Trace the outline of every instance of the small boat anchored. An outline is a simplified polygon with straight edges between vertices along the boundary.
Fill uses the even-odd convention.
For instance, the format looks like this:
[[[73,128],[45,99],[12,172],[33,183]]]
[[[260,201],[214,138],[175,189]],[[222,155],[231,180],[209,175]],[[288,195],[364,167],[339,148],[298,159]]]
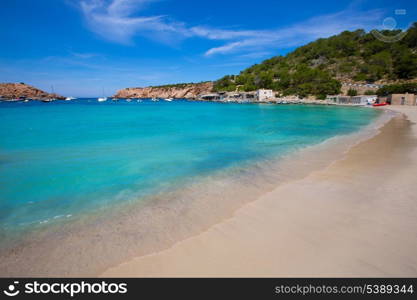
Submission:
[[[163,100],[171,102],[172,100],[173,102],[173,98],[166,98]]]
[[[108,98],[104,96],[104,88],[102,88],[102,94],[103,96],[98,98],[98,100],[97,98],[98,102],[103,102],[107,101]]]
[[[67,97],[66,96],[65,101],[69,101],[77,99],[74,97]]]
[[[51,85],[51,95],[50,93],[49,98],[45,98],[40,101],[45,102],[51,102],[57,100],[55,97],[56,96],[55,94],[54,87],[55,86]]]

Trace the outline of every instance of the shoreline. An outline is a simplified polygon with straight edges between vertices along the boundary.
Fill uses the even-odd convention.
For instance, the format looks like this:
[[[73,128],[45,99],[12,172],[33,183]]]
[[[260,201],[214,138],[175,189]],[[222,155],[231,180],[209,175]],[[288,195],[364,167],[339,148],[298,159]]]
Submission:
[[[243,168],[236,177],[214,175],[201,182],[196,183],[169,194],[157,195],[145,203],[136,203],[122,207],[110,215],[98,216],[92,220],[85,220],[76,224],[70,224],[64,229],[47,232],[36,239],[28,240],[24,245],[5,254],[0,254],[0,276],[54,276],[58,277],[89,276],[96,276],[108,270],[109,266],[115,266],[139,256],[147,255],[168,249],[175,245],[209,230],[213,227],[232,218],[237,210],[272,191],[279,186],[306,177],[313,171],[321,169],[338,160],[354,145],[375,135],[379,129],[391,116],[386,113],[358,132],[345,136],[337,136],[317,145],[311,146],[292,154],[288,158],[275,164],[270,162],[249,169]]]
[[[330,106],[361,107],[372,108],[372,106],[363,104],[337,103],[327,100],[317,100],[305,98],[277,98],[272,100],[264,101],[248,101],[232,100],[227,101],[215,100],[207,100],[192,98],[173,98],[173,101],[204,102],[216,103],[225,104],[244,104],[259,105],[263,104],[282,105],[319,105]],[[36,98],[8,99],[0,99],[0,103],[16,103],[28,101],[29,102],[46,102],[43,100],[51,100],[49,102],[61,102],[66,100],[62,97],[54,100],[47,98]],[[117,98],[117,101],[131,99],[142,99],[140,100],[153,99],[148,97],[130,97],[126,98]],[[78,100],[83,101],[86,99],[96,99],[99,97],[94,97],[88,98],[78,98]],[[164,99],[162,96],[157,99]]]
[[[202,233],[179,242],[168,249],[128,260],[100,274],[105,277],[250,277],[312,276],[339,277],[353,276],[366,277],[371,276],[392,277],[417,275],[417,240],[410,238],[417,235],[417,206],[413,196],[416,192],[415,177],[417,166],[416,139],[417,109],[412,107],[388,107],[383,110],[399,112],[403,114],[392,119],[380,129],[380,133],[353,146],[344,157],[321,170],[314,171],[304,178],[286,183],[238,209],[230,218],[218,223]]]

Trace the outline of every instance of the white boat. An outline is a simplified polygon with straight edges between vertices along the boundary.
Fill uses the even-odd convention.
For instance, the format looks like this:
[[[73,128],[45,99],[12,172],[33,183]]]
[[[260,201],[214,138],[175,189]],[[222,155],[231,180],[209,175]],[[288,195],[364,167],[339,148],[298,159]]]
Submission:
[[[159,101],[159,99],[154,97],[150,100],[155,102]]]
[[[116,98],[112,98],[112,101],[118,101],[120,99]]]
[[[125,100],[128,102],[131,102],[133,100],[129,98]]]
[[[98,98],[98,102],[102,102],[107,101],[108,98],[104,96],[104,88],[102,88],[102,92],[103,96]]]
[[[66,97],[65,100],[68,101],[76,99],[75,97]]]
[[[163,100],[168,101],[170,101],[168,102],[173,101],[173,98],[166,98]]]
[[[51,85],[51,91],[50,98],[43,99],[40,101],[45,102],[51,102],[57,100],[54,96],[56,96],[55,94],[53,85]]]

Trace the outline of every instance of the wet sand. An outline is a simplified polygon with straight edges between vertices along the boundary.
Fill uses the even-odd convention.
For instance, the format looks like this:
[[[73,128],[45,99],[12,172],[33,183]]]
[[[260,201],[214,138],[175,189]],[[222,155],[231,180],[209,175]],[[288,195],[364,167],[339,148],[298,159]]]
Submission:
[[[186,276],[199,277],[235,277],[304,276],[384,276],[388,277],[405,276],[417,276],[417,177],[417,107],[391,107],[387,109],[404,113],[386,124],[378,135],[351,148],[347,154],[327,167],[313,172],[304,178],[287,182],[238,209],[233,215],[199,234],[180,241],[168,249],[131,259],[100,274],[107,277],[159,277],[163,276],[182,277]]]

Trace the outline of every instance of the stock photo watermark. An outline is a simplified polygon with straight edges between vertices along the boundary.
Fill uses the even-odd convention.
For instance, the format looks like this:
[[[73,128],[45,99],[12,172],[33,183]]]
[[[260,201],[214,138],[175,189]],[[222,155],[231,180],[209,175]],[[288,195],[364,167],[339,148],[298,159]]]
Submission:
[[[383,29],[382,31],[378,30],[375,29],[371,31],[374,37],[381,41],[388,43],[393,43],[399,41],[404,38],[407,33],[406,31],[401,31],[400,29],[400,32],[394,35],[388,35],[383,33],[383,31],[387,31],[385,30],[392,31],[398,29],[397,26],[397,22],[395,18],[391,17],[388,17],[383,20],[382,25]],[[396,9],[395,11],[395,15],[397,16],[406,15],[406,9]]]
[[[79,294],[127,294],[127,283],[109,283],[105,281],[91,283],[83,281],[66,283],[60,282],[41,282],[34,280],[36,281],[27,282],[19,285],[19,281],[15,281],[7,286],[3,291],[4,295],[11,297],[15,297],[21,293],[27,295],[58,294],[70,296],[71,298]]]

